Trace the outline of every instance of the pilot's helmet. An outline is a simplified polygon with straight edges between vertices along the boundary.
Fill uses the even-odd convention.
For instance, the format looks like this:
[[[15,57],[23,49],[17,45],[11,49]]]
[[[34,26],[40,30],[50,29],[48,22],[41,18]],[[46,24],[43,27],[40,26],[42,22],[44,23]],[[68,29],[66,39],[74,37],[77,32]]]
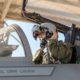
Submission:
[[[39,34],[40,29],[40,25],[36,24],[37,25],[34,25],[32,29],[32,33],[34,38],[37,39],[37,38]]]
[[[32,29],[32,33],[34,38],[37,39],[38,35],[39,35],[39,31],[43,31],[46,32],[47,31],[52,32],[56,32],[56,26],[54,24],[47,22],[45,23],[43,23],[39,25],[39,24],[34,25]]]
[[[46,22],[48,23],[42,23],[41,26],[42,27],[48,28],[50,30],[48,31],[56,32],[56,26],[52,23]]]

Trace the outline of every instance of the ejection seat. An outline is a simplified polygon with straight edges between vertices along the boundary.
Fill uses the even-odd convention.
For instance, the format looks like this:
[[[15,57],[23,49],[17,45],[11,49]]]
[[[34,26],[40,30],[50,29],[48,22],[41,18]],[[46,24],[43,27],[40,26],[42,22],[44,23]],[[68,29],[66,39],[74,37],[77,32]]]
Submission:
[[[70,42],[71,43],[72,53],[72,58],[70,62],[71,63],[76,63],[77,60],[80,56],[80,51],[79,53],[80,49],[80,45],[78,46],[75,44],[77,43],[76,40],[76,31],[75,24],[72,24],[72,26],[68,32],[67,30],[67,33],[65,35],[65,42]]]

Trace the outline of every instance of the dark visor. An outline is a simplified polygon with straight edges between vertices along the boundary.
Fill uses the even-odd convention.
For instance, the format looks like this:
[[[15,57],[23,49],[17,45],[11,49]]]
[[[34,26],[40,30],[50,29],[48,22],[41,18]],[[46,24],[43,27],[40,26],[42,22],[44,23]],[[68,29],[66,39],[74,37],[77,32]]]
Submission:
[[[38,36],[39,36],[39,33],[40,32],[37,31],[33,32],[33,36],[35,39],[36,41]]]

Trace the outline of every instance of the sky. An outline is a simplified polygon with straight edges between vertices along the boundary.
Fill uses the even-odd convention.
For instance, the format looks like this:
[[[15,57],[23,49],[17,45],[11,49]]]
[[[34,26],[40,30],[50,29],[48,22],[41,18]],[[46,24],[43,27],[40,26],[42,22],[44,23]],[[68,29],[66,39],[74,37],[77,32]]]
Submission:
[[[16,24],[19,25],[24,32],[27,38],[31,49],[32,54],[33,56],[40,47],[40,43],[39,40],[35,40],[32,35],[32,28],[34,25],[34,23],[27,22],[23,22],[14,20],[5,20],[8,25]],[[22,45],[19,44],[21,43],[18,43],[11,35],[9,39],[9,44],[12,44],[19,45],[19,46],[16,51],[13,52],[12,56],[15,57],[24,57],[25,55],[24,56],[24,51]],[[59,33],[59,38],[57,39],[62,40],[64,41],[64,35],[61,33]],[[14,35],[19,41],[19,38],[17,34],[16,33],[12,33],[12,35]]]

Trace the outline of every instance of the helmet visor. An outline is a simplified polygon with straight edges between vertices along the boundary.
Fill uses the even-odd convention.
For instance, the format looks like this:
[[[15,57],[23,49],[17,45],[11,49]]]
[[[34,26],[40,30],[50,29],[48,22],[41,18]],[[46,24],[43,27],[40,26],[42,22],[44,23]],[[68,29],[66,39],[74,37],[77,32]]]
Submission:
[[[37,31],[33,32],[33,36],[35,39],[36,41],[38,36],[39,36],[39,33],[40,32]]]

